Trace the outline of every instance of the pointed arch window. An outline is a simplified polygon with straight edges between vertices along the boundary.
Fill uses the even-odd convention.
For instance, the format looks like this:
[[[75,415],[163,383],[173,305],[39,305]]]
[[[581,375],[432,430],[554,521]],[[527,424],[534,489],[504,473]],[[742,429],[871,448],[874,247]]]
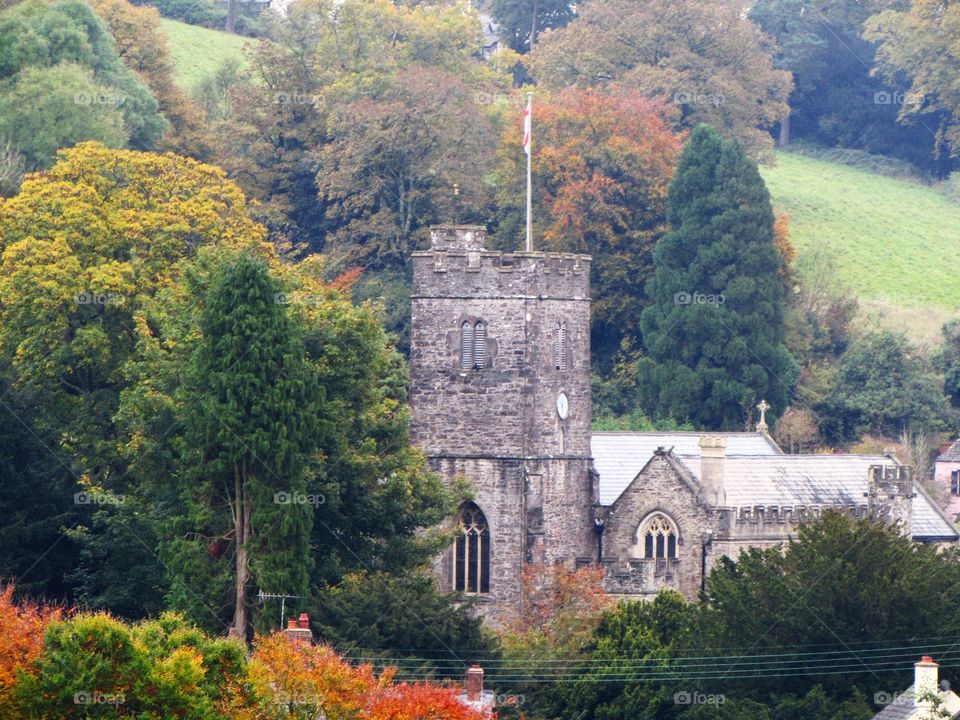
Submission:
[[[566,370],[566,322],[557,322],[555,329],[554,351],[555,359],[555,370]]]
[[[467,503],[461,507],[460,520],[460,532],[455,542],[454,554],[452,586],[455,591],[466,594],[485,594],[490,592],[490,532],[485,516],[475,503]]]
[[[462,322],[461,327],[460,347],[461,355],[460,363],[461,369],[484,369],[486,358],[486,324],[481,320],[476,322],[466,321]]]
[[[638,533],[638,537],[642,544],[643,552],[642,558],[660,560],[677,559],[677,549],[679,533],[675,524],[671,519],[662,513],[657,512],[651,515],[641,523]]]

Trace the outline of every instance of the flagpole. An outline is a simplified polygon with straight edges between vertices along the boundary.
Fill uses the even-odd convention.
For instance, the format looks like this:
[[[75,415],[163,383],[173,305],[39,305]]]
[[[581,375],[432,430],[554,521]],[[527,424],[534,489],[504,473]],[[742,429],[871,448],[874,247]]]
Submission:
[[[533,252],[532,233],[532,93],[527,93],[527,111],[525,122],[527,166],[526,205],[526,252]]]

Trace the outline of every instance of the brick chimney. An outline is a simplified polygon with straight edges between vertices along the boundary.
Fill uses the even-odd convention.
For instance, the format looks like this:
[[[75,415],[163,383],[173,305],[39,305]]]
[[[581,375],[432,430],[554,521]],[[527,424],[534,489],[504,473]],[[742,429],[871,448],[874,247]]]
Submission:
[[[726,503],[724,484],[724,471],[726,438],[721,436],[709,436],[705,435],[700,437],[699,441],[701,454],[700,463],[700,478],[706,503],[714,507],[724,507]]]
[[[466,675],[466,698],[468,702],[478,702],[482,700],[483,692],[484,671],[481,666],[475,664],[468,669]]]
[[[288,625],[284,632],[288,639],[298,642],[304,642],[309,644],[313,642],[313,637],[309,625],[309,618],[306,612],[300,614],[299,618],[290,617],[288,620]]]
[[[939,688],[939,665],[929,656],[923,656],[915,665],[914,694],[914,703],[916,708],[927,708],[931,707],[930,695],[937,693]]]

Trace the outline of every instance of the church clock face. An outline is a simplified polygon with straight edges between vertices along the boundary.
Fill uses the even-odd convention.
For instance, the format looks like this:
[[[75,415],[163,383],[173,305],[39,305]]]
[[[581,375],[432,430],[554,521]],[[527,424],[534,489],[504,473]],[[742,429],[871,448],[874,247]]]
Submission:
[[[562,420],[567,420],[569,409],[568,399],[565,393],[561,392],[558,396],[556,402],[556,407],[558,415]]]

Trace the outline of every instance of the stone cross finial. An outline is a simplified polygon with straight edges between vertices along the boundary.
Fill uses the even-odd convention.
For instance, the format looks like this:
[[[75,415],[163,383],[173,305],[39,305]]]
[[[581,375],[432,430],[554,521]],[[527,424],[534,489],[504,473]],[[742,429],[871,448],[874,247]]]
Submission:
[[[769,429],[765,419],[765,412],[771,408],[765,400],[762,400],[756,407],[760,412],[760,419],[756,427],[757,432],[767,432]]]

